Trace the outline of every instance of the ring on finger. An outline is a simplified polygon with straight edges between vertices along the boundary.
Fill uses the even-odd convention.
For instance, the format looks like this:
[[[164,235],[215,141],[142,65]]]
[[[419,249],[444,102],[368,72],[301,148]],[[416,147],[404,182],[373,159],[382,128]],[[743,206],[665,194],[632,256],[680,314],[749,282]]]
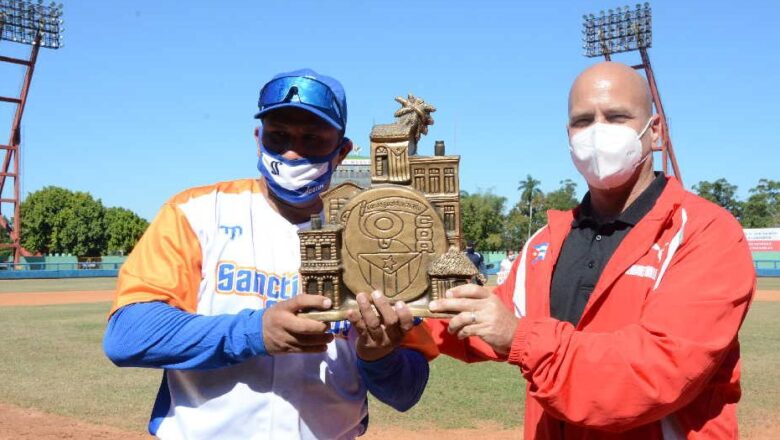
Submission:
[[[471,319],[470,322],[471,324],[475,324],[477,320],[476,315],[477,314],[473,311],[471,311],[470,314]]]

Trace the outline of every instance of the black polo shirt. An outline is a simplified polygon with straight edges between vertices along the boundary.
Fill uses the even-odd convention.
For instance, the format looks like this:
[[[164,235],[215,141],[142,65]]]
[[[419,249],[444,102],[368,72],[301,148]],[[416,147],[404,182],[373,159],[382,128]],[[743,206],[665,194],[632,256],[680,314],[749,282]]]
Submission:
[[[578,215],[572,222],[572,228],[564,242],[553,272],[550,297],[550,312],[552,317],[577,325],[592,292],[605,266],[625,236],[652,208],[665,187],[666,179],[663,173],[657,172],[654,180],[632,204],[612,222],[600,224],[593,215],[590,194],[586,194],[581,203]]]

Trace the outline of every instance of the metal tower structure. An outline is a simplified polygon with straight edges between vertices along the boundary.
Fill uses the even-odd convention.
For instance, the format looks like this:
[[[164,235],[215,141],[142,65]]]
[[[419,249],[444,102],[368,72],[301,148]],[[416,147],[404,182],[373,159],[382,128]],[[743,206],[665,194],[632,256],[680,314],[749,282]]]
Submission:
[[[56,49],[62,46],[62,4],[52,3],[45,7],[40,0],[35,4],[29,1],[11,0],[0,0],[0,40],[31,45],[31,51],[28,59],[0,56],[0,62],[24,66],[25,70],[23,83],[18,97],[10,97],[0,96],[0,102],[10,104],[16,107],[7,144],[0,144],[0,153],[4,155],[0,169],[0,227],[7,231],[10,237],[10,243],[0,243],[0,248],[13,248],[14,264],[19,263],[20,257],[30,255],[21,245],[21,170],[20,166],[21,146],[21,123],[40,47]],[[5,215],[9,206],[12,208],[10,221]],[[7,185],[10,177],[13,181],[12,188]]]
[[[655,109],[661,120],[662,129],[659,144],[653,146],[653,151],[660,151],[662,156],[664,173],[668,174],[669,163],[674,174],[681,183],[682,178],[674,152],[669,132],[668,122],[663,107],[647,49],[652,46],[652,16],[649,2],[643,5],[637,4],[633,10],[627,6],[615,9],[609,9],[606,13],[602,10],[597,17],[593,14],[583,15],[583,48],[585,57],[594,57],[603,56],[605,60],[610,61],[613,53],[639,51],[642,63],[631,66],[637,70],[644,70],[649,86]]]

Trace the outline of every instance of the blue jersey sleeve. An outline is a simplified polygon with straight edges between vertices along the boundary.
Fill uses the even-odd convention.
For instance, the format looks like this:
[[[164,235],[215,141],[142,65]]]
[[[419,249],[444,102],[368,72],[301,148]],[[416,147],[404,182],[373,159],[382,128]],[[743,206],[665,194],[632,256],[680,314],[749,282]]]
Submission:
[[[399,348],[383,358],[369,362],[358,359],[358,369],[360,375],[370,392],[381,401],[402,412],[407,410],[414,406],[420,399],[427,383],[429,375],[429,364],[423,355],[415,350],[404,348]]]
[[[119,309],[110,318],[104,335],[103,348],[108,358],[118,366],[129,367],[145,367],[190,370],[212,369],[236,364],[255,356],[267,354],[263,343],[262,324],[263,310],[245,310],[235,315],[206,316],[189,313],[161,302],[132,303]]]

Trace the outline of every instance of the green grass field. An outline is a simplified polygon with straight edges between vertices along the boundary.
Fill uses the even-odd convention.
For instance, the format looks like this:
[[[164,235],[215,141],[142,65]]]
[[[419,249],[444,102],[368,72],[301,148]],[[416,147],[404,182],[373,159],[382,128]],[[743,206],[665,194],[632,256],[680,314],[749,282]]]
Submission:
[[[109,303],[26,307],[0,307],[0,401],[130,430],[143,431],[159,384],[161,372],[155,370],[115,368],[102,354],[101,339]],[[406,414],[400,414],[377,402],[371,402],[371,419],[373,427],[392,425],[413,429],[426,427],[451,428],[476,427],[478,422],[491,421],[506,428],[521,424],[523,383],[516,369],[504,364],[487,363],[468,365],[443,357],[433,361],[430,380],[421,402]],[[780,302],[755,302],[741,332],[743,360],[743,398],[740,408],[741,430],[746,435],[760,430],[766,425],[780,421],[780,318]]]
[[[161,375],[159,370],[116,368],[102,354],[101,339],[109,303],[27,307],[0,307],[0,353],[13,354],[0,356],[0,401],[132,430],[144,430]],[[429,385],[420,404],[406,414],[399,414],[382,404],[371,402],[371,420],[374,425],[400,424],[411,428],[437,426],[444,428],[473,426],[478,420],[493,420],[507,427],[518,424],[522,408],[518,397],[522,395],[520,378],[515,369],[505,364],[483,364],[467,366],[448,358],[440,358],[433,363]]]
[[[758,278],[758,290],[780,290],[780,277],[766,277],[762,278]]]

